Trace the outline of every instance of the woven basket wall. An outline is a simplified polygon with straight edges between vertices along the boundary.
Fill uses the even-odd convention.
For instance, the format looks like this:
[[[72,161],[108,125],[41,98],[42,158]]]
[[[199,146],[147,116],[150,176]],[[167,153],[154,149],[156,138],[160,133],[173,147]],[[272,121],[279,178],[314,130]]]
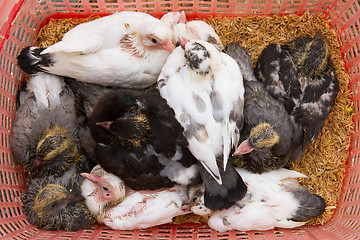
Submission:
[[[360,239],[360,150],[359,139],[360,131],[359,127],[360,73],[360,6],[357,0],[217,0],[197,0],[193,1],[183,0],[82,0],[0,0],[0,155],[0,239],[263,239],[350,239]],[[55,232],[39,230],[27,222],[26,216],[22,213],[20,199],[24,188],[25,176],[21,168],[13,165],[9,145],[9,137],[11,133],[12,123],[15,117],[17,88],[23,73],[17,66],[16,56],[23,47],[32,44],[39,29],[51,17],[84,17],[93,14],[106,15],[119,10],[136,10],[150,13],[156,17],[160,17],[166,12],[184,10],[189,18],[217,16],[234,16],[284,14],[296,14],[301,15],[307,12],[313,14],[323,13],[331,22],[336,31],[341,47],[343,58],[351,79],[350,83],[353,94],[353,101],[355,108],[353,141],[349,154],[346,174],[336,212],[332,220],[322,226],[306,226],[294,229],[271,230],[263,232],[255,231],[246,232],[234,231],[219,233],[202,224],[166,225],[145,230],[125,231],[116,231],[105,228],[101,225],[95,225],[93,229],[74,232],[67,232],[59,231]]]

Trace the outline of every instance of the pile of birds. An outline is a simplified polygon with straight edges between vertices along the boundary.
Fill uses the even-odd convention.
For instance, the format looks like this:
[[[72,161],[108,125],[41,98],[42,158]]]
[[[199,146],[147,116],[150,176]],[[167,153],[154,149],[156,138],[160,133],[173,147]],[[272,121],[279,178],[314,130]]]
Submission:
[[[235,42],[223,47],[219,37],[211,26],[200,20],[187,21],[184,12],[169,12],[159,19],[145,13],[124,11],[81,24],[66,33],[61,41],[45,48],[26,47],[18,55],[18,66],[31,77],[24,88],[19,91],[19,102],[10,142],[14,163],[25,166],[27,177],[26,190],[23,197],[23,210],[31,223],[42,229],[74,231],[83,228],[90,228],[94,222],[102,223],[113,229],[127,230],[145,228],[171,222],[173,217],[191,213],[205,216],[210,227],[218,231],[239,230],[267,230],[276,227],[291,228],[303,225],[308,219],[322,214],[325,209],[325,200],[299,184],[298,179],[306,176],[288,168],[290,163],[301,158],[308,144],[316,139],[335,102],[339,86],[327,47],[319,30],[316,35],[297,38],[283,45],[271,44],[264,49],[254,66],[245,50]]]

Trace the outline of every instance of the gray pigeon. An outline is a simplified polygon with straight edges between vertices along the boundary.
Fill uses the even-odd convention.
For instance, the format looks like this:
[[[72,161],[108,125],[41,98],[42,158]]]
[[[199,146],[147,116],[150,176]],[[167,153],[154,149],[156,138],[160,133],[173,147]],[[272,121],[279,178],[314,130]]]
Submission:
[[[40,73],[31,77],[26,86],[26,89],[19,92],[20,105],[16,112],[16,117],[13,124],[12,131],[12,135],[10,138],[10,148],[13,154],[13,159],[16,164],[24,164],[29,154],[29,146],[34,144],[38,137],[44,129],[44,123],[39,122],[42,115],[46,114],[50,111],[59,112],[55,114],[62,118],[65,125],[73,124],[76,117],[74,107],[74,99],[72,91],[65,85],[63,78],[53,75],[45,73]],[[69,126],[68,129],[74,128],[70,131],[76,131],[76,126]],[[57,111],[53,111],[56,107]]]

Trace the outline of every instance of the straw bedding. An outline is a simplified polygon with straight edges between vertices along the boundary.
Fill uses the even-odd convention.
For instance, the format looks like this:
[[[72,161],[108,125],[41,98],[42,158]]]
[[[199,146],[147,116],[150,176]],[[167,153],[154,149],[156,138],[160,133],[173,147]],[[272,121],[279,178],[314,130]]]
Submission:
[[[309,178],[301,180],[302,185],[307,186],[312,192],[324,197],[327,206],[325,212],[320,216],[310,220],[307,224],[312,225],[323,224],[330,220],[336,208],[337,202],[340,196],[351,139],[351,134],[353,130],[351,94],[349,86],[349,77],[345,70],[340,51],[340,47],[336,34],[329,21],[322,15],[305,14],[301,16],[294,15],[280,16],[253,16],[234,18],[222,18],[216,17],[203,20],[212,25],[221,38],[224,46],[233,41],[237,42],[246,49],[255,64],[258,54],[270,43],[282,44],[300,36],[313,36],[318,30],[322,31],[323,36],[331,51],[331,58],[336,68],[336,72],[340,85],[340,90],[333,110],[328,118],[322,131],[315,142],[309,146],[302,160],[293,164],[291,168],[305,174]],[[97,15],[82,19],[77,18],[65,19],[53,19],[41,29],[37,37],[37,46],[44,47],[54,44],[62,38],[63,34],[78,24],[98,18]],[[202,217],[191,215],[177,217],[172,221],[175,223],[206,221]]]

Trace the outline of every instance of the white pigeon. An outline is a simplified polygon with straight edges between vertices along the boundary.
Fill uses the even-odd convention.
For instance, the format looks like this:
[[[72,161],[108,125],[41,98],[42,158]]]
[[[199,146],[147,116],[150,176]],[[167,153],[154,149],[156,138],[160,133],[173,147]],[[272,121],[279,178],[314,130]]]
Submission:
[[[151,191],[149,190],[135,191],[127,187],[125,195],[125,186],[121,179],[112,174],[106,172],[98,165],[93,168],[90,174],[84,173],[82,174],[86,179],[81,186],[82,194],[86,200],[86,203],[91,212],[96,216],[98,221],[113,229],[125,230],[142,229],[171,222],[173,217],[189,213],[191,211],[182,208],[183,202],[188,201],[187,187],[178,185],[172,188]],[[113,197],[107,197],[108,195]]]
[[[305,224],[308,219],[319,215],[325,210],[325,203],[323,198],[315,194],[311,194],[306,187],[301,187],[297,179],[306,176],[298,172],[282,168],[261,174],[255,174],[243,169],[237,169],[248,186],[248,190],[246,196],[235,204],[230,208],[224,210],[212,212],[208,221],[208,225],[212,228],[220,232],[235,230],[245,231],[256,230],[262,231],[272,229],[276,227],[285,228],[293,228]],[[201,194],[203,190],[201,186],[188,192],[192,194],[190,198],[191,209],[195,214],[202,215],[206,215],[210,214],[210,210],[205,208]]]
[[[186,24],[191,33],[192,37],[192,39],[199,39],[204,40],[214,45],[218,50],[222,50],[224,48],[219,36],[218,35],[213,27],[207,23],[203,21],[199,20],[192,20],[194,21],[190,21]]]
[[[63,124],[70,126],[67,128],[72,130],[70,131],[76,134],[76,127],[74,124],[76,117],[74,105],[74,97],[72,92],[65,84],[63,78],[55,75],[44,73],[38,73],[30,78],[26,84],[26,89],[19,91],[19,102],[20,104],[16,112],[16,117],[13,123],[12,130],[12,134],[10,138],[10,145],[13,155],[13,159],[16,164],[24,164],[29,154],[29,146],[33,144],[37,141],[39,136],[37,132],[41,127],[37,126],[43,123],[36,124],[37,128],[33,124],[38,121],[43,121],[42,117],[45,111],[48,112],[57,109],[65,114],[64,120],[68,122]]]
[[[223,45],[218,35],[212,26],[205,22],[206,21],[198,20],[187,21],[186,16],[184,11],[180,12],[182,13],[176,12],[170,12],[164,15],[160,20],[165,23],[171,26],[173,30],[173,41],[179,46],[179,37],[184,38],[190,40],[203,40],[208,42],[214,45],[219,50],[223,50]]]
[[[231,57],[217,49],[214,45],[202,40],[187,40],[180,38],[181,46],[177,47],[168,58],[158,78],[158,88],[162,97],[167,100],[168,105],[174,109],[176,118],[181,124],[184,129],[183,133],[189,143],[189,150],[202,164],[206,171],[202,174],[207,192],[205,196],[207,206],[214,210],[224,207],[240,199],[245,195],[246,187],[238,174],[232,167],[228,160],[231,149],[237,145],[239,140],[239,132],[243,123],[244,89],[242,76],[237,64]],[[219,202],[214,207],[207,197],[221,196],[223,203]],[[217,181],[217,185],[209,182],[214,179]],[[236,196],[229,196],[232,191]],[[212,177],[207,177],[207,171]]]
[[[180,14],[180,12],[169,12],[163,15],[160,19],[162,22],[172,27],[176,25],[180,22],[186,23],[186,18],[185,13],[183,10]]]
[[[22,70],[29,74],[34,74],[40,71],[48,72],[57,75],[71,77],[83,82],[96,83],[103,85],[116,86],[132,88],[145,88],[150,86],[155,83],[162,67],[167,57],[174,48],[172,41],[172,31],[170,27],[162,22],[158,19],[146,13],[138,12],[123,11],[85,23],[79,25],[67,32],[61,41],[46,48],[27,47],[23,49],[18,58],[18,63]]]

